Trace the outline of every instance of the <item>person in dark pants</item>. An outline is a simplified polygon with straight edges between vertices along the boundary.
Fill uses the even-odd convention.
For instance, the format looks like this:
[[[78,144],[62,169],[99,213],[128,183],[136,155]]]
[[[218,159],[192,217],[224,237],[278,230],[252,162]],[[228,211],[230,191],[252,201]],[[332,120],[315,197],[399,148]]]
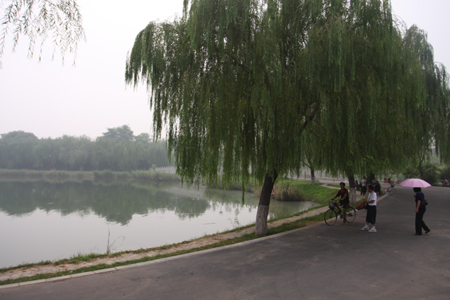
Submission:
[[[367,210],[366,219],[366,225],[360,230],[371,232],[377,232],[376,228],[375,228],[377,208],[377,195],[374,191],[374,187],[372,185],[368,185],[368,198],[364,200],[364,203],[366,203]],[[369,230],[369,224],[373,225],[372,226]]]
[[[421,188],[413,188],[415,194],[414,196],[416,204],[415,228],[415,232],[414,235],[422,235],[422,228],[424,229],[425,233],[429,233],[430,231],[429,227],[427,226],[423,220],[424,213],[426,212],[426,206],[421,204],[425,198],[424,195],[421,190]]]
[[[330,200],[332,200],[336,199],[336,197],[340,196],[339,202],[337,203],[338,209],[341,205],[343,207],[344,217],[343,223],[347,223],[346,216],[346,212],[349,207],[349,193],[347,189],[345,188],[345,184],[346,183],[342,182],[340,184],[341,189],[336,193],[335,197]]]
[[[361,182],[361,195],[364,196],[365,196],[366,192],[367,185],[367,181],[366,178],[363,178]]]

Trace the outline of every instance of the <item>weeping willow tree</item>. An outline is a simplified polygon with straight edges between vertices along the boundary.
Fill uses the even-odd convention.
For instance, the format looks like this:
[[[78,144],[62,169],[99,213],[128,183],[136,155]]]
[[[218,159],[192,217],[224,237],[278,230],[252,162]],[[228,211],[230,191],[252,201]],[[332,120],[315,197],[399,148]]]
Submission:
[[[347,48],[342,52],[356,53],[356,59],[352,60],[355,65],[344,71],[344,78],[355,76],[354,80],[346,81],[341,88],[341,93],[335,93],[333,97],[340,97],[339,101],[325,107],[320,120],[323,132],[319,137],[322,147],[318,155],[320,164],[329,171],[345,173],[348,177],[351,189],[351,200],[356,200],[354,182],[355,174],[372,174],[381,173],[388,169],[400,169],[416,161],[422,174],[422,163],[434,144],[438,150],[448,145],[449,110],[450,106],[447,77],[445,67],[434,64],[432,47],[427,41],[426,34],[414,25],[403,33],[402,27],[393,27],[392,15],[388,3],[374,2],[364,4],[366,11],[372,11],[376,17],[371,23],[378,22],[377,26],[360,27],[347,36]],[[370,47],[374,42],[383,47]],[[442,157],[446,157],[446,153],[441,153]],[[324,47],[328,52],[332,49]]]
[[[377,173],[388,167],[400,167],[410,156],[410,137],[414,132],[410,125],[414,117],[413,111],[419,104],[423,90],[416,83],[421,77],[417,77],[417,59],[406,53],[400,28],[395,26],[389,1],[361,1],[352,3],[355,7],[346,11],[343,17],[334,19],[332,25],[325,27],[318,27],[318,33],[311,35],[310,43],[314,45],[315,70],[319,70],[316,81],[322,92],[332,99],[323,109],[319,119],[323,132],[320,138],[322,147],[318,155],[321,166],[333,173],[341,172],[347,175],[350,183],[351,200],[355,202],[355,174],[366,174]],[[335,78],[334,82],[326,79],[331,77]],[[328,60],[320,59],[327,56]]]
[[[58,48],[63,61],[67,52],[76,54],[79,41],[84,39],[85,35],[82,23],[82,17],[78,6],[75,0],[1,0],[0,7],[4,12],[0,22],[0,67],[1,65],[1,58],[4,51],[8,36],[12,33],[12,50],[15,50],[19,42],[21,36],[25,37],[29,40],[28,53],[28,57],[33,58],[36,44],[39,43],[39,60],[41,60],[43,46],[48,37],[52,40],[54,47],[53,58]]]
[[[384,50],[385,47],[395,48],[397,44],[394,25],[388,14],[389,1],[365,0],[263,0],[185,0],[183,16],[173,22],[151,23],[137,35],[133,48],[127,60],[125,76],[127,83],[135,86],[141,83],[146,84],[150,97],[150,105],[154,112],[154,130],[159,135],[166,129],[170,151],[175,151],[177,171],[186,181],[203,178],[211,182],[217,181],[219,174],[225,182],[240,180],[245,184],[252,176],[263,182],[256,220],[256,235],[267,234],[267,218],[272,190],[278,176],[298,171],[305,146],[301,137],[315,119],[327,122],[341,117],[339,132],[352,138],[361,124],[348,122],[353,115],[343,116],[340,112],[367,103],[375,123],[369,123],[377,129],[382,121],[375,118],[374,102],[380,99],[390,99],[396,96],[389,74],[395,61],[396,50]],[[393,95],[386,96],[382,83],[387,84]],[[358,64],[371,61],[367,69]],[[388,63],[383,57],[389,51]],[[371,91],[366,99],[366,91]]]
[[[432,147],[435,147],[436,152],[440,154],[442,159],[449,162],[449,155],[448,148],[449,144],[450,106],[450,97],[448,85],[448,78],[445,67],[443,65],[435,63],[433,49],[432,45],[428,43],[427,34],[416,26],[412,26],[405,33],[404,41],[405,53],[409,53],[408,60],[416,62],[415,72],[417,79],[414,85],[419,87],[416,97],[419,99],[416,109],[412,110],[412,114],[413,118],[412,127],[414,134],[410,136],[411,147],[409,152],[412,154],[411,160],[411,164],[416,165],[422,179],[424,175],[423,165],[431,153]]]

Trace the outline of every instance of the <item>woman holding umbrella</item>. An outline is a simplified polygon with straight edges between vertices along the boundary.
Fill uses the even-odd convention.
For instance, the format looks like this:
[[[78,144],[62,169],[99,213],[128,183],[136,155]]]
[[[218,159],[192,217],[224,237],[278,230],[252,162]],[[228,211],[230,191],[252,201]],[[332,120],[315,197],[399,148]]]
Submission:
[[[428,182],[420,179],[408,179],[401,183],[402,186],[413,187],[415,194],[414,196],[416,204],[415,231],[414,235],[422,235],[422,228],[426,231],[424,232],[429,234],[430,230],[423,220],[423,216],[426,211],[426,207],[424,203],[425,198],[423,193],[421,190],[422,186],[424,188],[431,186]]]
[[[415,227],[415,231],[414,235],[422,235],[422,228],[426,231],[424,232],[429,234],[430,230],[427,226],[423,220],[423,216],[426,211],[426,206],[422,203],[425,198],[423,193],[422,192],[420,187],[415,187],[413,189],[415,193],[414,198],[415,196],[416,208]]]

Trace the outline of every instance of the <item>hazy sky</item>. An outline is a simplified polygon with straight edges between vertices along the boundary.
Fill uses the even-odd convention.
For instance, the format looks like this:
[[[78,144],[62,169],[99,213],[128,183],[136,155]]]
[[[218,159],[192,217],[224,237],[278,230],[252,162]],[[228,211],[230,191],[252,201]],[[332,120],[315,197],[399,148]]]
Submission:
[[[18,130],[34,133],[39,138],[51,137],[55,138],[64,135],[78,136],[86,135],[92,138],[99,136],[109,128],[125,125],[129,125],[136,135],[145,132],[151,134],[152,119],[145,87],[141,86],[136,90],[125,85],[124,78],[126,56],[133,44],[136,34],[151,21],[169,19],[181,14],[183,0],[146,1],[142,0],[77,0],[83,16],[87,38],[87,42],[80,45],[75,67],[72,67],[72,55],[66,56],[66,64],[62,66],[60,58],[51,61],[52,50],[50,46],[43,54],[42,62],[38,62],[37,58],[27,59],[27,40],[23,39],[15,53],[11,53],[11,46],[7,47],[3,56],[3,69],[0,69],[0,134]],[[433,45],[435,53],[435,61],[440,62],[450,69],[450,41],[447,33],[450,28],[450,21],[448,14],[450,7],[450,0],[392,0],[393,10],[408,26],[416,24],[428,33],[429,42]]]

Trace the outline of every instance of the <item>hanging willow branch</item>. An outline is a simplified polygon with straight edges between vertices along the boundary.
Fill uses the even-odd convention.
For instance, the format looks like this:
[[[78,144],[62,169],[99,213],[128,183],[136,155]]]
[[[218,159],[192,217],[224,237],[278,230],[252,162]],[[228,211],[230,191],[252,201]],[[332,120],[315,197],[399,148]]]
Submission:
[[[1,58],[5,48],[8,36],[12,34],[12,50],[15,51],[21,37],[25,37],[29,40],[28,53],[28,58],[34,57],[36,44],[39,43],[39,52],[38,57],[40,62],[42,55],[43,45],[47,39],[51,39],[54,46],[52,57],[53,59],[58,48],[64,64],[64,57],[67,52],[74,54],[75,61],[79,41],[85,39],[85,34],[82,24],[82,17],[78,6],[75,0],[6,0],[1,2],[4,13],[0,22],[0,67],[1,65]]]

